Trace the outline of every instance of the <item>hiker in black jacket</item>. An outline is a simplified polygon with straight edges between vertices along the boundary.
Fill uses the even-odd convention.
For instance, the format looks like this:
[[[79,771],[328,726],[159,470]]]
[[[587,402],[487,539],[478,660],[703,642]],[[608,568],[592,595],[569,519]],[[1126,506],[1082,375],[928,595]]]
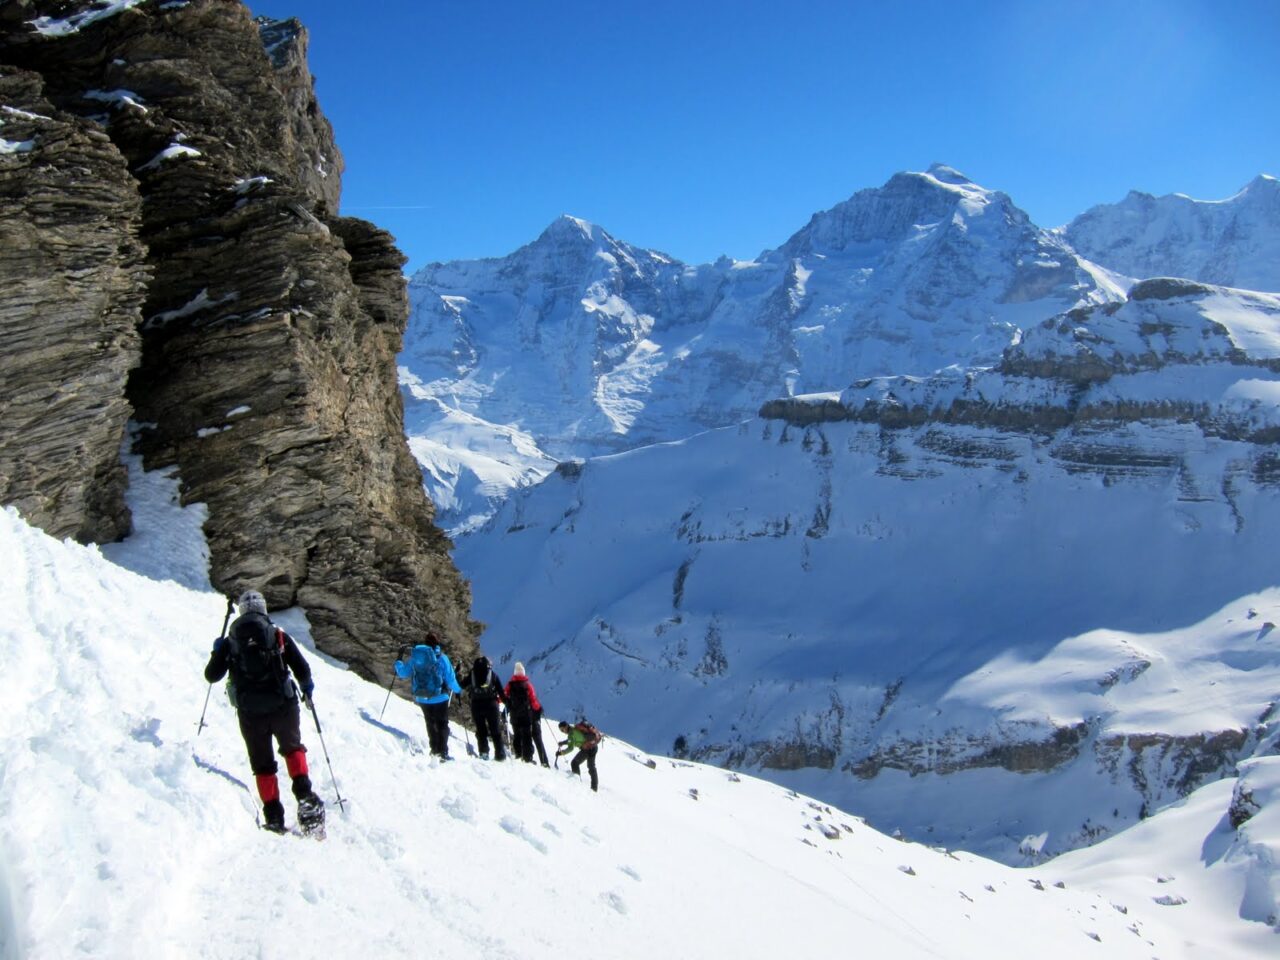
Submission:
[[[502,733],[499,707],[503,700],[503,687],[492,669],[489,659],[483,655],[476,658],[471,669],[459,678],[460,685],[469,696],[472,716],[475,727],[478,752],[481,758],[488,759],[490,739],[494,745],[494,760],[505,761],[506,754]]]
[[[292,637],[268,619],[265,598],[255,590],[243,593],[237,604],[240,614],[225,635],[216,640],[203,676],[212,684],[230,673],[228,692],[237,711],[240,728],[263,807],[266,828],[278,833],[285,831],[284,814],[276,775],[278,768],[272,748],[274,737],[292,780],[292,791],[298,803],[298,822],[305,832],[323,825],[324,803],[313,791],[308,771],[306,749],[301,740],[298,686],[308,704],[314,687],[310,668]]]

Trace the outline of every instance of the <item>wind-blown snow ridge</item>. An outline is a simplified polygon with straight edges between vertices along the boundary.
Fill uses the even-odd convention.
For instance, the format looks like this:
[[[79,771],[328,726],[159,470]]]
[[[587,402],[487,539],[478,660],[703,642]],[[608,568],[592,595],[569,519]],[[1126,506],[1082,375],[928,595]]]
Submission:
[[[220,596],[127,572],[92,549],[53,540],[0,510],[0,545],[10,565],[0,591],[8,613],[0,627],[5,709],[0,715],[0,918],[0,955],[30,957],[159,955],[217,957],[411,956],[525,958],[777,956],[783,950],[836,951],[853,941],[868,955],[913,958],[1023,957],[1030,943],[1045,958],[1261,957],[1260,927],[1203,909],[1203,891],[1238,886],[1239,873],[1225,868],[1182,876],[1171,890],[1189,901],[1174,912],[1141,895],[1138,880],[1104,897],[1079,884],[1070,869],[1024,873],[974,857],[886,839],[844,812],[775,786],[699,765],[651,757],[613,738],[601,753],[602,792],[596,795],[561,771],[467,759],[454,727],[456,762],[444,765],[425,757],[420,713],[396,697],[380,717],[383,692],[311,652],[334,783],[311,725],[304,725],[314,779],[330,806],[329,839],[323,843],[266,834],[255,827],[247,764],[231,710],[215,689],[202,735],[194,729],[205,688],[199,673],[224,610]],[[294,614],[287,625],[306,641],[305,618]],[[349,802],[340,815],[335,790]]]

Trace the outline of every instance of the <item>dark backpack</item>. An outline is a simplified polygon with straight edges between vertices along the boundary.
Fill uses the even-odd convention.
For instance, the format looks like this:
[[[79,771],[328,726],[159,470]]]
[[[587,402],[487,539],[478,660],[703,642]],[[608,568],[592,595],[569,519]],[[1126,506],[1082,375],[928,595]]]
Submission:
[[[603,746],[604,735],[593,725],[584,719],[577,722],[574,726],[582,732],[587,735],[588,739],[595,739],[597,748]]]
[[[283,657],[284,645],[284,633],[265,616],[254,613],[240,617],[233,625],[228,635],[228,655],[231,679],[228,689],[233,704],[237,704],[237,689],[241,692],[269,692],[284,695],[287,691],[288,671]]]
[[[491,687],[493,676],[491,668],[487,658],[481,657],[474,662],[469,679],[470,694],[474,698],[482,699],[487,698],[492,699],[495,694]]]
[[[510,692],[507,696],[509,711],[513,716],[521,717],[531,714],[532,710],[529,686],[527,682],[513,680],[510,684]]]

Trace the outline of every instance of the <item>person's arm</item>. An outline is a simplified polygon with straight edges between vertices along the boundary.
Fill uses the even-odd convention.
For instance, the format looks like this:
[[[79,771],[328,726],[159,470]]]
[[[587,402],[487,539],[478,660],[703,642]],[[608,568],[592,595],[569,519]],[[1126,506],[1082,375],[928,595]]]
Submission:
[[[454,669],[451,662],[447,656],[442,655],[446,684],[447,689],[451,690],[454,694],[462,694],[462,689],[456,677]]]
[[[310,699],[314,690],[314,683],[310,666],[302,654],[297,644],[287,632],[280,630],[284,643],[284,658],[285,662],[297,680],[304,697]]]
[[[215,639],[210,658],[204,670],[204,675],[207,682],[214,683],[222,679],[227,673],[229,666],[229,642],[226,636]]]
[[[534,686],[531,681],[527,683],[529,693],[530,705],[536,716],[540,719],[543,708],[536,694]]]
[[[394,669],[397,676],[402,679],[408,679],[412,674],[412,670],[410,666],[406,664],[403,660],[397,659],[394,664]]]

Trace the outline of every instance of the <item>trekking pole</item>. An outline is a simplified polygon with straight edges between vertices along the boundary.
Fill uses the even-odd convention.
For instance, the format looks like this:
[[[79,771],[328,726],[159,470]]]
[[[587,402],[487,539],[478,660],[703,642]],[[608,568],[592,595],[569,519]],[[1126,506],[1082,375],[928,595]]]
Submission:
[[[382,710],[379,715],[379,721],[383,716],[391,694],[393,686],[397,677],[393,668],[392,677],[387,689],[387,693]],[[406,646],[401,646],[398,659],[403,660],[405,653],[409,648]]]
[[[558,763],[559,753],[558,746],[555,755],[555,769],[558,769]],[[541,721],[544,723],[550,723],[544,716]],[[555,743],[555,735],[554,731],[551,740]]]
[[[393,671],[392,679],[388,685],[386,698],[384,700],[384,704],[379,716],[379,720],[381,720],[383,716],[391,694],[394,683],[397,678]]]
[[[305,701],[312,714],[329,771],[339,807],[345,812],[344,805],[347,801],[341,797],[323,736],[319,719],[311,697],[306,697]]]
[[[208,725],[205,722],[205,717],[212,690],[212,682],[209,682],[206,697],[198,725],[197,736],[201,733],[203,728]],[[225,637],[227,628],[233,608],[232,600],[228,596],[227,603],[226,613],[219,638],[220,640]]]

